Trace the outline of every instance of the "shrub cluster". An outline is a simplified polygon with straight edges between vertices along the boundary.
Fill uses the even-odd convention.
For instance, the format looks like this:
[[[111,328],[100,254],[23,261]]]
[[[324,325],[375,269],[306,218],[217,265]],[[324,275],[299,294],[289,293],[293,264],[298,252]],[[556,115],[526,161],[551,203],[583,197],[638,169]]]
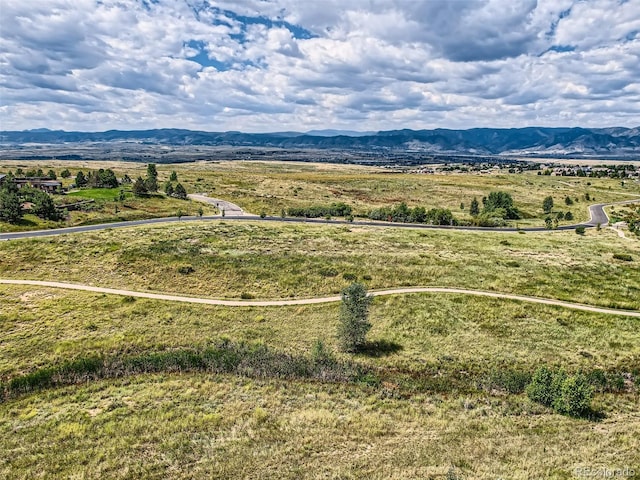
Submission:
[[[73,360],[56,367],[42,368],[31,373],[13,378],[0,387],[0,393],[5,400],[20,394],[52,387],[74,384],[105,378],[115,378],[138,374],[165,372],[183,372],[204,371],[214,373],[231,373],[254,378],[307,379],[337,382],[346,382],[357,381],[370,375],[364,368],[354,363],[337,360],[329,350],[320,342],[314,346],[310,356],[297,356],[272,351],[262,344],[233,343],[227,340],[223,340],[200,349],[184,349],[149,353],[128,357],[90,357]]]
[[[315,218],[336,216],[341,217],[346,217],[352,215],[352,207],[342,202],[337,202],[327,206],[292,207],[287,210],[288,216],[298,217]]]
[[[531,400],[552,408],[559,413],[577,417],[586,416],[591,410],[591,405],[593,389],[584,375],[569,375],[563,370],[553,371],[543,366],[535,372],[530,383],[526,388],[526,393]]]
[[[404,202],[392,207],[383,207],[369,211],[367,217],[373,220],[407,223],[423,223],[437,225],[457,225],[458,223],[450,210],[441,208],[434,208],[428,211],[423,207],[418,207],[410,208]]]

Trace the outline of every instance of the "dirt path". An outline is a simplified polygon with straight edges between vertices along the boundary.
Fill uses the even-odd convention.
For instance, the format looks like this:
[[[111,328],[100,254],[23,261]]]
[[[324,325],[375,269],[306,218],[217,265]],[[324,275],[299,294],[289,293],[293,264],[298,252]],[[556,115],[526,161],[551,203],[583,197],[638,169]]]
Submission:
[[[0,284],[23,285],[69,289],[159,300],[200,304],[240,307],[258,307],[304,305],[328,303],[340,301],[341,296],[332,296],[303,299],[269,300],[225,300],[133,291],[59,282],[28,280],[0,279]],[[477,290],[441,287],[409,287],[403,288],[373,291],[369,293],[373,296],[381,296],[420,293],[442,293],[470,295],[519,301],[549,305],[591,312],[640,318],[640,311],[621,310],[604,308],[552,299]]]

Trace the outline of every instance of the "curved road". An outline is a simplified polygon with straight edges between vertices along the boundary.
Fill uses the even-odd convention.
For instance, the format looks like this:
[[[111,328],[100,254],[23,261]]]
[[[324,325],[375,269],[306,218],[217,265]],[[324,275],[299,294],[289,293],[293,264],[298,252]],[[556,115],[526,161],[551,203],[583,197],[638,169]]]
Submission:
[[[241,207],[226,200],[210,197],[205,194],[188,194],[188,198],[192,200],[209,204],[214,206],[220,210],[221,214],[217,216],[223,217],[222,213],[223,211],[225,217],[228,215],[233,217],[242,216],[253,216],[253,215],[244,211]]]
[[[241,213],[237,215],[225,215],[224,221],[249,220],[256,221],[302,223],[323,224],[344,224],[348,225],[422,229],[465,230],[470,231],[505,232],[527,231],[532,232],[550,232],[564,230],[572,230],[579,226],[590,228],[600,224],[605,225],[609,220],[604,210],[604,206],[640,202],[640,199],[635,199],[607,204],[597,204],[589,206],[590,218],[589,222],[578,224],[561,226],[554,230],[549,230],[543,227],[507,228],[500,228],[465,226],[449,226],[373,221],[359,221],[333,220],[290,217],[260,217],[246,213],[236,205],[226,201],[227,205],[233,205],[238,208]],[[199,217],[195,216],[171,217],[166,217],[143,220],[126,221],[92,225],[60,228],[55,229],[5,233],[0,233],[0,240],[7,240],[40,237],[130,227],[144,225],[190,221],[207,221],[224,219],[221,215]],[[209,203],[223,200],[203,196],[199,196],[207,200],[200,200]]]
[[[28,280],[0,279],[0,284],[37,286],[85,291],[177,302],[238,307],[256,307],[306,305],[336,302],[341,300],[341,296],[335,296],[300,299],[242,301],[238,300],[225,300],[164,294],[98,287],[87,285],[59,282]],[[640,318],[640,311],[621,310],[604,308],[552,299],[468,289],[441,287],[408,287],[404,288],[381,290],[369,292],[371,296],[381,296],[418,293],[445,293],[470,295],[512,300],[549,305],[591,312]]]

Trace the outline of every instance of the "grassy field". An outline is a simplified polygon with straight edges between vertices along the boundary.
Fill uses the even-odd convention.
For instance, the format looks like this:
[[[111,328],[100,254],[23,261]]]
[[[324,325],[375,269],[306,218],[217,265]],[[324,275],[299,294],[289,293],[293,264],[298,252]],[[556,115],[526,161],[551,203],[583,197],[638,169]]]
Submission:
[[[368,349],[355,355],[337,352],[338,304],[262,308],[195,305],[40,287],[0,285],[0,445],[0,477],[11,479],[56,478],[456,478],[579,479],[579,468],[623,469],[627,478],[640,478],[640,331],[637,319],[506,300],[446,294],[412,294],[376,298],[372,305]],[[413,285],[455,286],[547,297],[611,307],[640,310],[640,239],[619,237],[611,229],[538,233],[476,232],[227,221],[217,220],[110,230],[37,239],[0,242],[0,277],[68,281],[103,286],[226,298],[288,298],[335,294],[356,278],[373,288]],[[301,164],[224,162],[159,167],[160,184],[174,168],[186,189],[230,199],[252,212],[278,213],[285,207],[345,201],[363,212],[372,207],[406,200],[410,205],[445,206],[464,217],[459,204],[497,189],[511,191],[520,208],[540,224],[542,198],[551,192],[561,209],[571,209],[578,220],[586,216],[586,192],[598,202],[625,199],[639,188],[610,180],[557,178],[533,175],[414,176],[361,167]],[[321,376],[287,376],[275,367],[216,370],[170,366],[147,371],[139,360],[198,352],[225,342],[268,350],[297,362],[310,361],[315,342],[322,340],[337,362],[361,373],[337,379]],[[522,388],[540,365],[586,373],[596,389],[592,417],[580,419],[560,415],[528,399]],[[142,365],[139,370],[104,370],[104,375],[69,377],[31,392],[9,391],[12,381],[47,371],[59,372],[96,357],[106,365]],[[128,196],[128,217],[161,216],[191,203],[160,197],[138,200]],[[93,198],[100,207],[72,221],[88,223],[116,217],[111,191],[83,190],[64,198]],[[107,167],[133,178],[144,174],[144,164],[90,164],[91,168]],[[564,195],[580,200],[565,208]],[[631,262],[614,258],[615,254],[631,255]],[[49,165],[61,171],[69,162]]]
[[[494,190],[509,192],[525,217],[517,223],[521,226],[544,226],[544,214],[541,201],[547,196],[553,196],[555,203],[554,212],[572,212],[574,221],[561,221],[560,225],[588,220],[587,204],[597,202],[612,202],[640,195],[640,184],[626,181],[623,187],[619,180],[587,178],[539,176],[532,172],[517,175],[509,173],[429,175],[393,173],[386,169],[360,166],[285,162],[255,162],[231,161],[226,162],[201,162],[185,164],[158,165],[160,187],[174,169],[188,193],[203,193],[232,201],[251,213],[259,214],[280,215],[283,209],[342,201],[352,206],[356,214],[365,215],[370,209],[405,202],[410,206],[438,207],[449,208],[460,220],[470,220],[469,206],[474,196],[479,200]],[[54,169],[58,174],[65,168],[70,168],[73,174],[78,170],[112,168],[119,177],[126,174],[133,179],[146,174],[145,164],[121,162],[51,162],[37,163],[42,170]],[[149,216],[174,215],[178,208],[192,212],[198,209],[191,204],[175,204],[171,201],[150,203],[145,201],[132,204],[126,209],[121,209],[120,217],[128,215]],[[108,220],[113,217],[114,203],[102,199],[105,203],[96,218]],[[2,161],[0,171],[6,171],[25,166],[25,162]],[[72,223],[77,224],[87,219],[72,217]],[[566,205],[564,201],[567,196],[573,199],[573,205]],[[110,193],[99,194],[109,197]],[[73,179],[64,182],[69,185]]]
[[[394,346],[376,355],[359,354],[352,360],[386,374],[390,387],[261,379],[203,373],[150,374],[47,390],[0,403],[0,449],[6,453],[0,460],[0,475],[4,478],[46,478],[79,475],[85,478],[199,478],[206,476],[221,478],[440,478],[447,473],[463,478],[572,478],[576,467],[638,468],[640,457],[637,387],[626,393],[599,393],[593,405],[603,418],[596,422],[563,417],[529,401],[523,394],[510,395],[491,386],[491,377],[505,369],[531,372],[541,364],[565,367],[569,371],[598,369],[621,373],[640,368],[640,338],[636,320],[505,301],[461,296],[419,294],[376,299],[372,308],[370,341],[383,341]],[[234,309],[226,307],[185,305],[82,292],[0,285],[2,354],[0,358],[0,378],[5,380],[27,371],[93,355],[120,356],[195,347],[223,337],[236,341],[263,342],[278,351],[307,356],[315,339],[322,339],[334,350],[338,305]]]
[[[147,290],[216,297],[238,298],[244,293],[260,298],[306,297],[338,293],[356,277],[372,288],[411,286],[453,286],[541,296],[597,305],[640,309],[640,240],[619,238],[612,230],[590,230],[582,237],[574,232],[498,233],[424,230],[345,226],[299,225],[252,222],[224,222],[217,221],[124,229],[0,243],[0,276],[10,278],[61,280],[109,287]],[[618,252],[631,254],[633,261],[627,262],[612,258]],[[191,267],[193,273],[181,274],[185,267]]]
[[[183,304],[98,294],[34,287],[0,285],[0,297],[3,308],[0,314],[3,353],[0,359],[0,379],[5,379],[39,368],[84,356],[138,354],[142,352],[203,345],[224,336],[235,341],[262,342],[281,351],[298,355],[307,354],[316,340],[320,339],[337,351],[335,336],[338,314],[338,304],[262,308],[256,307],[237,308]],[[368,336],[371,341],[389,342],[379,355],[360,355],[358,359],[369,365],[414,370],[430,367],[487,374],[504,366],[531,371],[543,363],[574,370],[599,367],[612,370],[640,367],[640,333],[637,319],[575,311],[554,307],[459,295],[431,294],[415,294],[376,299],[370,316],[374,327]]]
[[[524,398],[493,396],[454,398],[438,395],[418,395],[408,399],[384,398],[364,387],[255,380],[212,375],[152,375],[66,388],[27,397],[0,406],[0,447],[4,453],[0,459],[0,475],[7,479],[34,478],[257,478],[291,479],[306,478],[454,478],[573,479],[577,468],[635,469],[637,479],[640,454],[637,396],[604,396],[598,400],[608,417],[595,424],[547,413]]]

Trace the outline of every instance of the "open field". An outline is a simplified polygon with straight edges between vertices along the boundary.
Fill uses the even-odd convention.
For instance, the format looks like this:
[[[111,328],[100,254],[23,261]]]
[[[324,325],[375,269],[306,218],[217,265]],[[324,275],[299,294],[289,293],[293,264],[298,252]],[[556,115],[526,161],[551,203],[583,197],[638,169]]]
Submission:
[[[640,332],[638,319],[514,301],[453,294],[411,294],[376,298],[372,304],[367,349],[355,355],[337,352],[338,303],[276,307],[231,307],[189,304],[34,286],[0,285],[0,452],[0,477],[9,479],[67,477],[96,478],[559,478],[576,478],[576,468],[626,469],[628,478],[640,478]],[[611,230],[521,233],[430,230],[218,220],[209,222],[178,223],[0,242],[0,278],[52,280],[215,298],[304,298],[336,294],[356,279],[375,289],[414,285],[462,287],[559,299],[605,307],[640,310],[640,242],[636,237],[621,238]],[[254,213],[280,213],[281,208],[344,201],[360,210],[405,201],[411,205],[447,207],[464,217],[459,205],[498,189],[511,192],[518,207],[536,217],[524,223],[540,225],[542,198],[551,193],[562,210],[573,210],[577,221],[586,218],[586,204],[626,199],[640,193],[637,185],[607,180],[526,175],[412,176],[363,167],[303,164],[226,162],[159,167],[160,185],[174,168],[187,189],[229,199]],[[337,362],[361,373],[345,378],[288,376],[274,367],[217,370],[169,366],[144,371],[143,359],[187,355],[225,342],[259,348],[299,361],[311,361],[316,341],[321,340]],[[522,389],[540,365],[585,373],[595,387],[594,415],[585,420],[563,416],[529,400]],[[10,388],[11,382],[98,358],[108,366],[100,376],[83,375],[28,391]],[[171,209],[200,204],[160,198],[137,200],[128,196],[132,216],[174,214]],[[94,198],[103,208],[73,221],[96,222],[108,218],[112,191],[84,190],[65,198]],[[144,174],[144,164],[90,164],[91,168],[108,167],[133,178]],[[141,365],[141,370],[114,370],[118,362]],[[580,200],[567,208],[565,194]],[[630,261],[614,258],[614,253],[632,256]]]
[[[640,309],[640,240],[619,238],[612,230],[590,230],[583,237],[572,232],[504,233],[416,230],[399,230],[390,228],[224,222],[172,224],[5,242],[0,243],[0,276],[6,278],[67,281],[107,287],[225,298],[239,298],[243,293],[259,298],[309,297],[338,293],[356,277],[374,289],[407,286],[449,286],[531,295],[615,308]],[[630,254],[633,261],[615,260],[612,255],[619,252]]]
[[[315,340],[320,339],[333,349],[338,349],[335,337],[339,304],[330,304],[284,307],[255,307],[237,308],[196,305],[36,287],[0,285],[0,297],[3,307],[0,318],[3,353],[0,359],[0,379],[5,379],[39,368],[84,356],[136,354],[151,351],[202,345],[222,337],[248,342],[262,342],[280,351],[300,355],[308,354]],[[428,368],[483,374],[506,367],[530,372],[543,363],[573,370],[596,368],[630,371],[640,367],[640,333],[637,319],[568,310],[557,307],[527,304],[513,301],[444,294],[415,294],[376,298],[371,314],[373,328],[369,335],[371,341],[389,342],[391,351],[381,355],[358,355],[359,360],[373,366],[400,368],[419,371]]]
[[[601,369],[607,372],[629,372],[640,369],[640,338],[636,320],[500,300],[442,295],[411,295],[376,299],[372,308],[370,340],[390,346],[376,355],[360,354],[353,360],[382,372],[391,387],[243,378],[205,373],[141,375],[43,391],[0,402],[0,448],[7,453],[0,461],[0,473],[7,478],[43,478],[81,473],[86,478],[164,477],[189,478],[209,475],[218,478],[317,478],[328,476],[347,478],[438,478],[450,471],[464,478],[538,478],[570,478],[577,467],[637,468],[640,460],[637,387],[628,393],[599,393],[593,404],[604,418],[596,422],[562,417],[528,400],[523,394],[508,394],[491,386],[494,376],[511,371],[531,372],[541,364],[563,367],[570,371]],[[321,339],[334,351],[338,305],[233,309],[226,307],[198,306],[60,290],[2,285],[0,322],[2,345],[0,376],[4,380],[35,369],[93,355],[120,356],[195,347],[222,338],[266,344],[277,351],[307,356],[315,339]]]
[[[364,387],[312,384],[301,382],[260,381],[224,376],[183,374],[142,376],[44,392],[0,405],[0,448],[5,453],[0,460],[0,475],[7,479],[69,477],[96,478],[271,478],[278,479],[319,478],[415,478],[427,479],[452,478],[575,479],[575,469],[584,467],[634,470],[638,479],[640,425],[637,414],[637,395],[603,396],[597,400],[608,416],[596,424],[546,413],[523,397],[420,395],[407,399],[385,398]]]
[[[460,220],[470,220],[469,206],[474,196],[479,200],[494,190],[509,192],[525,217],[517,222],[519,226],[544,226],[544,214],[541,201],[547,196],[553,196],[555,203],[554,212],[572,212],[574,221],[561,221],[560,225],[588,220],[587,204],[598,202],[614,202],[640,195],[640,183],[627,181],[623,187],[619,180],[590,178],[539,176],[532,172],[517,174],[506,173],[429,175],[392,173],[388,169],[347,165],[277,162],[263,162],[225,161],[158,165],[160,187],[168,179],[171,171],[176,170],[179,180],[190,193],[206,193],[213,197],[224,198],[237,204],[247,211],[256,214],[280,215],[283,209],[330,203],[340,201],[353,206],[355,214],[364,215],[371,209],[406,202],[410,207],[423,206],[428,209],[438,207],[449,208]],[[72,217],[71,224],[77,224],[100,217],[107,221],[113,221],[118,218],[140,218],[145,215],[150,216],[175,215],[179,207],[194,214],[198,207],[191,202],[172,200],[136,201],[132,199],[125,202],[129,207],[120,209],[120,215],[114,215],[114,202],[105,201],[98,215],[94,215],[92,219]],[[121,162],[68,162],[50,161],[36,164],[46,172],[50,167],[59,173],[69,167],[74,175],[79,170],[112,168],[119,177],[126,174],[133,179],[146,174],[145,164]],[[1,161],[0,172],[28,166],[28,162]],[[573,205],[565,205],[564,200],[568,196],[574,200]],[[64,183],[72,183],[72,177]],[[113,189],[113,197],[119,190]]]

